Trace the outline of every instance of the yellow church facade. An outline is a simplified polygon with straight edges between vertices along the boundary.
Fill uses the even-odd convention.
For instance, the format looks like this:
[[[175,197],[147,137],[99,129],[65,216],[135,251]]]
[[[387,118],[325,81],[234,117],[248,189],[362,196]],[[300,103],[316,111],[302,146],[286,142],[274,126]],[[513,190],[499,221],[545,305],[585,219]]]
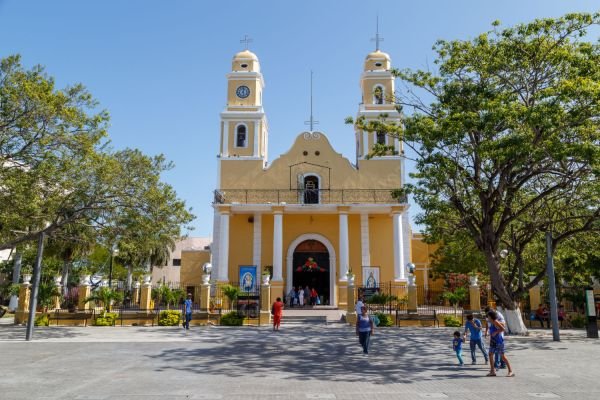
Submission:
[[[377,285],[381,282],[407,283],[408,275],[407,264],[417,264],[416,278],[427,285],[429,248],[411,232],[407,200],[397,191],[404,186],[404,167],[402,143],[398,140],[376,132],[355,131],[356,155],[354,163],[335,151],[324,132],[308,131],[289,136],[293,143],[287,152],[268,162],[269,130],[266,113],[262,104],[264,81],[257,56],[246,49],[233,57],[231,72],[227,74],[227,105],[221,114],[217,185],[214,200],[213,242],[211,248],[213,281],[220,283],[242,282],[244,273],[252,272],[255,280],[268,270],[273,296],[288,293],[292,287],[315,288],[323,305],[345,306],[348,281],[354,279],[356,285]],[[390,56],[378,50],[367,55],[360,81],[362,99],[357,116],[374,120],[385,112],[388,120],[401,121],[393,101],[394,85]],[[191,276],[191,264],[207,257],[183,252],[182,257],[182,280],[195,281]],[[370,150],[377,142],[395,149],[389,155],[367,158]]]

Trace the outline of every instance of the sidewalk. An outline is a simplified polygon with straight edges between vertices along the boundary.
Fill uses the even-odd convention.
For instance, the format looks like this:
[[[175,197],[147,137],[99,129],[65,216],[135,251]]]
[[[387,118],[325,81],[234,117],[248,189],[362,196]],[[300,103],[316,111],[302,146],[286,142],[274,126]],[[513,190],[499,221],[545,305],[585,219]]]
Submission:
[[[284,328],[276,334],[267,327],[195,327],[189,331],[170,327],[62,327],[36,328],[33,342],[24,342],[24,327],[0,326],[0,366],[3,372],[1,399],[5,400],[22,399],[162,399],[403,399],[443,398],[463,400],[489,398],[515,399],[554,398],[585,400],[600,399],[598,375],[600,368],[600,340],[585,339],[582,331],[564,332],[562,342],[554,342],[543,332],[526,337],[507,337],[507,353],[516,373],[515,378],[506,378],[504,370],[495,378],[486,378],[487,368],[480,354],[477,365],[458,366],[450,345],[453,328],[393,328],[376,330],[369,356],[363,356],[352,327],[335,324]],[[462,357],[471,361],[467,351]]]

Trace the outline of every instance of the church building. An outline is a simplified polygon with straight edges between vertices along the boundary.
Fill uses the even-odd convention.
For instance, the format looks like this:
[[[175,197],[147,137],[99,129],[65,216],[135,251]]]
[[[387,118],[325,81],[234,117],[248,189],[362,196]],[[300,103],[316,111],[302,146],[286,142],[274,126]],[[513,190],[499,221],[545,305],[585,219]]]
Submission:
[[[413,238],[409,222],[408,204],[399,191],[403,186],[405,177],[402,142],[381,133],[355,130],[356,151],[355,164],[335,151],[324,132],[307,131],[296,134],[285,132],[293,142],[288,151],[272,161],[268,160],[269,130],[267,115],[262,102],[265,85],[258,57],[249,50],[238,52],[233,58],[231,70],[227,75],[227,105],[221,114],[217,185],[214,195],[214,218],[212,252],[212,279],[220,283],[241,283],[261,280],[261,274],[271,275],[272,294],[288,293],[292,287],[311,287],[318,292],[321,304],[335,306],[345,305],[348,281],[355,278],[355,285],[376,286],[381,282],[395,282],[401,285],[408,279],[407,264],[416,263],[422,284],[427,282],[428,250],[418,237]],[[361,98],[357,118],[375,119],[385,112],[388,121],[401,121],[394,102],[394,78],[389,55],[377,49],[366,56],[360,82]],[[389,155],[368,158],[369,151],[376,143],[394,147]],[[420,248],[418,256],[412,252]]]

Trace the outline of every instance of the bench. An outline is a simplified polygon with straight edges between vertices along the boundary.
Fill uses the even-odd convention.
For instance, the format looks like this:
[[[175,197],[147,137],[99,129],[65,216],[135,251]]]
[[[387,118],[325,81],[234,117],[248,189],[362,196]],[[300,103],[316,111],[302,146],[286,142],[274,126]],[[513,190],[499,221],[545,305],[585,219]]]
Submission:
[[[405,321],[413,320],[414,321],[433,321],[435,326],[439,327],[439,322],[437,316],[436,310],[429,311],[425,313],[409,312],[399,312],[397,309],[396,314],[396,322],[398,327],[400,327],[400,321],[404,320]]]
[[[52,319],[56,321],[56,326],[58,326],[60,321],[84,321],[84,326],[88,326],[87,325],[88,320],[93,319],[95,311],[93,309],[89,310],[75,311],[70,311],[66,309],[56,309],[52,315]]]
[[[130,321],[133,320],[141,320],[145,321],[150,320],[153,327],[155,322],[157,318],[159,310],[150,309],[148,310],[134,309],[130,310],[126,309],[121,309],[119,313],[119,317],[121,321],[121,326],[123,326],[123,321],[126,320]]]

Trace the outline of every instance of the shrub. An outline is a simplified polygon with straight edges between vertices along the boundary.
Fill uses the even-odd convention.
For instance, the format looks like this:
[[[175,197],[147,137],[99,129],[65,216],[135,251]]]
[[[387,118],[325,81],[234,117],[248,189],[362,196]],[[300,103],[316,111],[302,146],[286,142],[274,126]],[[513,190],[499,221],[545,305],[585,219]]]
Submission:
[[[164,310],[159,313],[158,326],[178,326],[182,320],[181,317],[181,312],[176,310]]]
[[[42,314],[35,317],[34,324],[36,326],[49,326],[49,318],[47,314]]]
[[[573,316],[571,320],[571,324],[573,328],[584,328],[586,324],[586,319],[583,315],[579,314],[577,314]]]
[[[379,320],[379,327],[389,327],[394,325],[392,317],[388,314],[382,313],[375,313],[375,314]]]
[[[243,317],[239,315],[236,311],[232,311],[232,312],[227,313],[222,316],[220,321],[220,325],[229,326],[239,326],[243,325]]]
[[[444,325],[447,327],[461,327],[462,325],[461,321],[456,317],[451,315],[447,315],[444,319]]]
[[[94,327],[95,326],[113,326],[119,314],[115,313],[110,313],[106,312],[97,317],[93,322]]]

